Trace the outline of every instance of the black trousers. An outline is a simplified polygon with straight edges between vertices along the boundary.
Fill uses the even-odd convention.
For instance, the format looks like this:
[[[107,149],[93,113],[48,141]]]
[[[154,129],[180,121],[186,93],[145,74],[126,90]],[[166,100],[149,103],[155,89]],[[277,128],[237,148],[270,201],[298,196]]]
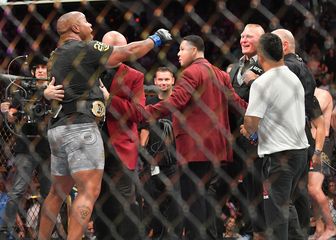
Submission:
[[[183,216],[181,213],[181,206],[179,178],[176,164],[168,166],[160,166],[160,173],[152,176],[151,176],[150,170],[147,174],[149,175],[148,180],[144,182],[144,191],[149,195],[144,195],[143,217],[143,221],[147,223],[147,233],[151,230],[153,231],[152,239],[176,239],[182,234],[182,224]]]
[[[97,200],[94,211],[94,220],[95,234],[99,240],[121,239],[130,240],[137,240],[144,239],[144,233],[139,232],[141,228],[140,213],[140,208],[138,202],[136,201],[135,186],[135,181],[137,181],[137,176],[135,171],[130,170],[123,166],[119,159],[113,158],[115,159],[108,158],[106,162],[100,195]]]
[[[246,210],[242,213],[248,214],[245,216],[245,220],[248,224],[250,220],[251,227],[250,231],[257,232],[263,232],[266,230],[265,225],[265,221],[263,199],[263,189],[262,170],[263,158],[255,158],[250,170],[249,168],[245,177],[243,180],[242,186],[245,192],[246,192],[246,196],[247,204],[242,204],[242,210]],[[246,231],[247,233],[249,231],[247,228]]]
[[[298,186],[295,190],[293,197],[293,203],[295,207],[298,217],[299,221],[302,231],[306,238],[308,238],[310,230],[310,215],[311,217],[310,198],[308,192],[308,176],[310,160],[311,160],[314,153],[315,147],[315,141],[312,136],[311,131],[311,125],[308,121],[306,122],[305,131],[308,139],[309,145],[307,152],[307,158],[306,160],[307,164],[301,176],[299,181]],[[291,221],[295,218],[291,217],[289,224],[289,232],[291,233],[296,231],[295,228],[296,224]],[[291,235],[289,235],[289,239],[291,239]]]
[[[294,193],[293,199],[293,203],[297,213],[300,226],[305,237],[308,238],[309,234],[310,226],[310,218],[311,214],[310,203],[310,198],[308,192],[308,180],[309,164],[309,160],[307,160],[307,165],[303,172],[302,176],[299,180],[298,185]],[[292,221],[293,217],[290,218],[289,227],[289,232],[295,231],[296,223],[292,223]],[[291,239],[291,237],[289,234],[289,239]]]
[[[216,167],[209,161],[207,162],[191,162],[185,165],[180,168],[181,175],[180,180],[181,192],[182,198],[185,204],[183,210],[185,218],[184,225],[186,240],[199,240],[218,239],[218,238],[223,230],[218,229],[218,220],[220,217],[222,208],[230,195],[229,183],[232,181],[232,175],[233,171],[230,171],[232,165],[227,163],[222,163],[220,166]]]
[[[268,239],[282,240],[291,239],[304,239],[304,237],[297,216],[296,210],[292,203],[294,196],[294,194],[297,190],[299,181],[307,166],[307,152],[306,148],[301,150],[291,150],[274,153],[264,157],[263,165],[264,183],[264,202],[267,231]],[[289,223],[290,221],[293,226],[289,234]]]
[[[265,222],[263,198],[262,169],[263,159],[258,157],[257,152],[257,146],[252,144],[243,136],[239,135],[236,139],[235,145],[233,146],[236,177],[241,173],[243,177],[243,182],[239,186],[239,192],[241,196],[236,199],[241,210],[242,214],[242,221],[244,225],[241,229],[241,234],[248,234],[252,235],[253,232],[265,232]]]

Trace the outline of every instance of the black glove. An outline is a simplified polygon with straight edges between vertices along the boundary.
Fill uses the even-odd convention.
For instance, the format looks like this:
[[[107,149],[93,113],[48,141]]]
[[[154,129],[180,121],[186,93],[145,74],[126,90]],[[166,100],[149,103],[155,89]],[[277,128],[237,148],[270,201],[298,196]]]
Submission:
[[[161,46],[172,39],[171,35],[168,30],[162,28],[158,30],[152,35],[148,37],[154,41],[154,45],[157,47]]]

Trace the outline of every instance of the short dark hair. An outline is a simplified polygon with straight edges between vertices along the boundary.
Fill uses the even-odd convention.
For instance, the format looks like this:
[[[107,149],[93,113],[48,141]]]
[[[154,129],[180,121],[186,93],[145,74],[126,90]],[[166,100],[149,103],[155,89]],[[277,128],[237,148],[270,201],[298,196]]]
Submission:
[[[263,56],[270,60],[276,61],[277,62],[281,60],[283,56],[283,51],[282,42],[280,38],[276,35],[272,33],[266,33],[262,35],[259,40],[259,44],[258,48]]]
[[[156,78],[156,73],[159,72],[170,72],[173,77],[174,77],[174,72],[169,68],[164,66],[162,67],[158,67],[156,71],[155,72],[155,76]]]
[[[169,68],[164,66],[162,67],[158,67],[156,71],[157,72],[167,72],[167,71],[173,74],[173,71]]]
[[[204,46],[204,42],[202,38],[200,36],[196,35],[188,35],[183,38],[183,40],[190,42],[192,45],[196,47],[198,51],[200,51],[204,52],[205,47]]]
[[[29,62],[29,66],[30,70],[35,70],[38,65],[47,65],[48,61],[48,58],[43,55],[39,54],[34,54],[29,56],[30,61]]]

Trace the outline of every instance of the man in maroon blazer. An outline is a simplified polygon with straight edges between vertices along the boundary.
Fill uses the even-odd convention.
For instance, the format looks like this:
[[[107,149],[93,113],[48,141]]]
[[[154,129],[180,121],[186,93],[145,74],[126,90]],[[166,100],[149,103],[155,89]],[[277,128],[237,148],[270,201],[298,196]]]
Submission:
[[[116,111],[112,111],[107,114],[104,129],[105,136],[104,140],[105,144],[106,154],[104,173],[105,173],[100,196],[97,202],[96,207],[98,217],[95,221],[95,229],[98,239],[102,239],[108,236],[108,239],[115,239],[117,234],[124,239],[139,239],[137,230],[138,230],[136,219],[128,216],[123,207],[126,201],[135,215],[139,217],[139,211],[135,196],[135,186],[134,181],[136,172],[134,171],[136,167],[138,158],[138,147],[139,143],[137,123],[128,116]],[[145,96],[143,84],[144,80],[144,74],[120,62],[114,69],[108,69],[102,77],[101,87],[105,95],[117,96],[128,101],[145,106]],[[127,44],[126,38],[120,33],[112,30],[104,35],[102,42],[111,46],[121,46]],[[106,218],[113,222],[116,230],[114,233],[110,232],[111,226],[106,222]],[[111,185],[114,186],[111,191]]]
[[[124,108],[128,104],[128,114],[136,115],[139,119],[148,118],[157,118],[172,113],[174,134],[176,139],[177,158],[182,170],[180,180],[182,198],[189,209],[185,216],[185,231],[186,239],[210,239],[206,232],[214,214],[208,212],[214,207],[205,197],[210,188],[215,195],[217,201],[221,208],[224,203],[224,196],[228,190],[225,178],[229,173],[228,168],[232,162],[231,135],[228,116],[228,104],[232,104],[240,111],[244,111],[248,104],[236,94],[231,85],[229,75],[209,63],[204,57],[204,43],[201,37],[194,35],[183,37],[178,54],[180,65],[185,68],[177,81],[171,96],[167,99],[156,104],[146,106],[144,112],[141,108],[117,98],[112,99],[113,106],[118,109]]]

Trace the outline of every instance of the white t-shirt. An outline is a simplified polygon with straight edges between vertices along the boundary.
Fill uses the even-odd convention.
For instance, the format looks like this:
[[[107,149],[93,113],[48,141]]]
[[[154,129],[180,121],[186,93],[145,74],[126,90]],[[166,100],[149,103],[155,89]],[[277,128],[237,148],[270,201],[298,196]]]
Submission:
[[[258,155],[261,157],[265,155],[286,150],[303,149],[309,146],[305,132],[305,118],[304,95],[304,89],[298,77],[285,66],[269,69],[253,83],[250,90],[250,95],[248,107],[246,112],[246,116],[253,116],[261,118],[258,129]]]

